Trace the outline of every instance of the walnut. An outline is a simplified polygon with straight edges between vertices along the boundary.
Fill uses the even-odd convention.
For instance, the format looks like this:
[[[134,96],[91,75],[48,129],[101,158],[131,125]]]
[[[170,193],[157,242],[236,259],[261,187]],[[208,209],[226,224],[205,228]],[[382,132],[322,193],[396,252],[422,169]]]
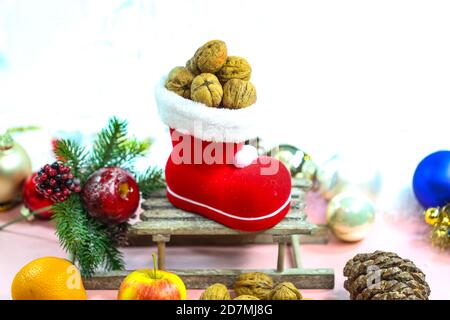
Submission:
[[[226,45],[223,41],[217,40],[213,40],[208,42],[201,47],[197,50],[194,56],[195,63],[199,70],[203,73],[215,73],[221,69],[225,62],[227,58],[227,49]]]
[[[202,103],[210,107],[218,107],[222,100],[223,94],[223,90],[221,85],[219,81],[215,75],[208,73],[202,73],[194,78],[191,85],[191,99],[198,102]]]
[[[240,295],[233,299],[234,300],[260,300],[260,299],[254,296],[248,295]]]
[[[200,74],[201,72],[198,68],[195,62],[194,56],[193,58],[189,59],[186,63],[186,68],[195,76]]]
[[[290,282],[284,282],[279,284],[272,290],[268,296],[269,301],[270,300],[302,300],[302,296],[300,292],[295,286],[295,285]]]
[[[229,79],[238,79],[242,80],[249,81],[251,76],[251,67],[247,60],[241,57],[233,56],[229,56],[226,61],[222,68],[221,68],[217,74],[218,79],[222,84],[226,83]]]
[[[273,281],[272,278],[265,274],[260,272],[250,272],[241,274],[234,284],[234,290],[238,296],[243,295],[249,295],[257,297],[259,299],[265,299],[272,289],[273,285]]]
[[[223,91],[223,107],[231,109],[238,109],[248,107],[256,102],[256,90],[254,86],[251,82],[237,79],[231,79],[224,84]]]
[[[194,76],[189,70],[184,67],[174,67],[170,72],[166,81],[165,86],[168,90],[172,91],[181,96],[185,98],[190,98],[191,90],[191,84],[193,80]]]
[[[202,294],[200,298],[200,300],[231,300],[231,297],[228,290],[225,285],[224,285],[220,283],[216,283],[208,287]]]

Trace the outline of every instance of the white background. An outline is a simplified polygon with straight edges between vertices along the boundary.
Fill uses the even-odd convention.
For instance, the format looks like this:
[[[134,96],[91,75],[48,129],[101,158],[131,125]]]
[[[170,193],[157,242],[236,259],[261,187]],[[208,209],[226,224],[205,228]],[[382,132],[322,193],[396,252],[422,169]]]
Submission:
[[[227,41],[229,54],[245,56],[253,66],[253,81],[257,88],[258,100],[274,109],[270,118],[261,119],[268,129],[261,135],[269,141],[293,143],[309,153],[320,163],[336,153],[364,155],[354,164],[375,163],[382,171],[384,183],[384,203],[389,210],[399,198],[398,194],[409,185],[417,162],[431,151],[450,148],[449,118],[450,112],[450,1],[382,1],[285,1],[207,1],[193,0],[167,1],[121,0],[113,1],[61,0],[0,0],[0,126],[40,125],[44,130],[19,137],[32,154],[35,167],[40,166],[47,155],[40,152],[48,147],[47,138],[56,133],[64,136],[78,130],[82,135],[90,135],[103,126],[108,117],[115,115],[129,120],[132,133],[140,137],[152,136],[156,141],[150,161],[162,167],[170,149],[167,133],[157,117],[153,93],[155,82],[175,65],[183,65],[199,46],[211,38]]]

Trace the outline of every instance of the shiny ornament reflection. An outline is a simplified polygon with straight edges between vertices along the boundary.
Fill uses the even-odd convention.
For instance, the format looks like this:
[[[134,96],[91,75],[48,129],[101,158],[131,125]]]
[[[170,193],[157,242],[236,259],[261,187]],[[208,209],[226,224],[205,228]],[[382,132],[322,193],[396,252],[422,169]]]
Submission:
[[[290,172],[292,177],[306,179],[313,182],[316,178],[317,170],[317,166],[309,155],[298,148],[294,146],[286,144],[281,144],[271,150],[268,154],[269,155],[279,160],[287,167]]]
[[[417,167],[414,173],[413,180],[413,188],[415,196],[421,205],[425,208],[443,206],[450,202],[450,151],[441,151],[435,152],[429,155],[422,160]]]
[[[430,208],[425,211],[425,222],[431,225],[435,225],[439,222],[440,218],[440,212],[439,208]]]
[[[443,249],[450,248],[450,203],[442,207],[438,207],[428,208],[425,212],[425,221],[432,226],[431,238],[433,245],[434,245]]]
[[[0,141],[0,203],[2,208],[8,208],[10,203],[15,201],[20,195],[22,186],[25,180],[31,173],[31,161],[27,153],[24,148],[10,138],[4,136],[9,134],[2,134]]]
[[[350,189],[355,189],[360,191],[367,195],[370,199],[375,200],[381,189],[382,178],[380,173],[378,170],[370,160],[360,155],[351,157],[349,156],[340,156],[336,155],[321,166],[317,173],[317,178],[319,185],[319,191],[325,199],[329,200],[341,192]]]
[[[329,203],[327,209],[327,223],[332,232],[341,240],[349,242],[355,242],[364,239],[369,232],[375,220],[375,209],[371,201],[362,193],[354,191],[346,191],[335,196]]]

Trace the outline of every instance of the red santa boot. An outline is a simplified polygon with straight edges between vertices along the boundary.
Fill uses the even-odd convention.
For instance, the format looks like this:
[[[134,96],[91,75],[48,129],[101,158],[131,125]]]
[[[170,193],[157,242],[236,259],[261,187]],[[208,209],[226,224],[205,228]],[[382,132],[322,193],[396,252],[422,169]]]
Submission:
[[[244,141],[257,137],[256,121],[260,121],[258,105],[253,105],[243,109],[235,110],[211,108],[204,105],[181,97],[164,88],[164,78],[156,89],[156,97],[159,114],[163,122],[170,127],[173,149],[166,165],[165,172],[168,200],[175,206],[184,210],[200,214],[231,228],[246,231],[261,231],[272,227],[282,220],[289,210],[291,197],[291,176],[286,167],[276,159],[269,157],[259,157],[254,146],[244,145]]]

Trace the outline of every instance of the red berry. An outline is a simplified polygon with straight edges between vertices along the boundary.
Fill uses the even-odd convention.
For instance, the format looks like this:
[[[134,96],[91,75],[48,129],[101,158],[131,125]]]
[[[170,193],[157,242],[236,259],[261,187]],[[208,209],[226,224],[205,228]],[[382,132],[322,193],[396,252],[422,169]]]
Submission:
[[[138,186],[132,175],[127,171],[121,168],[115,167],[103,168],[95,172],[89,177],[84,186],[81,195],[87,210],[90,215],[103,221],[113,223],[119,223],[127,221],[136,211],[139,205],[140,197]]]
[[[50,165],[48,164],[43,167],[40,171],[37,178],[35,178],[37,185],[38,192],[39,192],[46,197],[51,198],[53,201],[58,202],[66,199],[70,195],[71,191],[80,192],[79,181],[74,179],[74,175],[69,171],[71,171],[70,167],[66,166],[62,163],[60,161],[56,161]]]
[[[25,206],[31,211],[35,211],[42,208],[53,205],[54,202],[46,198],[37,191],[37,186],[35,181],[38,173],[35,173],[27,179],[24,184],[23,189],[23,201]],[[50,210],[37,214],[37,218],[47,219],[51,218],[54,213]]]

